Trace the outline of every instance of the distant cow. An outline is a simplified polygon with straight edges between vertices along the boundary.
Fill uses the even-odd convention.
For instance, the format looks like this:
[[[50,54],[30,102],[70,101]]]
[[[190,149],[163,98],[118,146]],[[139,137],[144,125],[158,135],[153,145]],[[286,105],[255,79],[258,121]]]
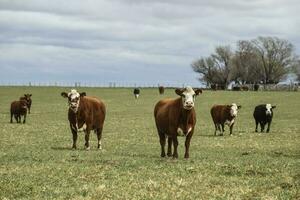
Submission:
[[[133,92],[136,99],[138,99],[138,98],[140,94],[140,89],[139,88],[135,88]]]
[[[192,137],[194,131],[194,127],[196,122],[196,114],[194,109],[194,105],[195,97],[201,93],[202,93],[202,89],[195,89],[195,90],[190,87],[187,87],[183,89],[176,89],[175,92],[181,97],[174,99],[168,99],[160,100],[156,105],[154,111],[155,122],[160,140],[161,150],[161,157],[165,157],[165,148],[166,138],[168,138],[168,145],[167,156],[173,156],[173,158],[178,158],[178,154],[177,150],[178,142],[177,136],[186,136],[185,145],[185,153],[184,157],[189,159],[189,151],[190,141]],[[174,151],[172,155],[172,142],[173,143]]]
[[[277,107],[270,104],[262,104],[255,107],[253,115],[255,120],[256,125],[255,132],[257,132],[258,127],[258,123],[259,123],[261,128],[261,132],[264,132],[265,125],[268,124],[268,126],[266,132],[269,132],[270,130],[270,126],[272,121],[273,115],[273,109]]]
[[[101,140],[104,121],[105,120],[106,110],[104,103],[100,100],[95,97],[88,97],[85,92],[79,93],[73,88],[70,93],[62,92],[61,94],[64,98],[68,98],[69,107],[68,116],[71,131],[73,135],[73,144],[72,148],[76,150],[77,133],[79,129],[83,128],[85,133],[85,147],[88,151],[90,149],[89,142],[89,135],[91,130],[94,130],[97,135],[98,143],[98,149],[101,149]]]
[[[163,86],[159,86],[159,94],[162,94],[160,95],[164,94],[164,87]]]
[[[218,129],[221,133],[222,136],[224,131],[224,126],[225,124],[229,126],[230,128],[230,136],[232,133],[233,126],[235,122],[235,119],[238,113],[238,109],[242,108],[241,107],[240,105],[238,106],[234,103],[230,104],[232,105],[214,105],[211,109],[211,114],[215,127],[215,131],[214,135],[216,135]]]
[[[246,85],[242,85],[244,86],[241,86],[241,90],[244,91],[248,91],[249,89],[250,88]]]
[[[27,106],[27,102],[24,100],[20,100],[18,101],[14,101],[11,103],[10,112],[11,116],[10,123],[13,123],[13,117],[14,117],[17,123],[21,123],[21,116],[24,116],[23,121],[24,124],[26,122],[27,108],[28,108]]]
[[[30,110],[32,102],[31,96],[33,95],[31,94],[24,94],[24,96],[19,98],[21,99],[19,100],[25,100],[27,103],[28,110],[28,114],[30,114]]]

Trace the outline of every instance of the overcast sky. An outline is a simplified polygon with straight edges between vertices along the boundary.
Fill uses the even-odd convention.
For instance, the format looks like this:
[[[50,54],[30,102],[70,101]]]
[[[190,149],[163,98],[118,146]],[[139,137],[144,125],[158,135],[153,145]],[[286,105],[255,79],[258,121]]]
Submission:
[[[247,39],[253,39],[259,36],[276,36],[280,38],[289,40],[295,47],[296,54],[300,55],[300,0],[294,0],[164,0],[32,0],[0,0],[0,83],[15,82],[49,82],[53,81],[70,82],[102,83],[116,82],[144,84],[188,84],[193,86],[198,84],[197,75],[191,69],[191,63],[198,58],[210,55],[217,45],[235,45],[238,40]]]

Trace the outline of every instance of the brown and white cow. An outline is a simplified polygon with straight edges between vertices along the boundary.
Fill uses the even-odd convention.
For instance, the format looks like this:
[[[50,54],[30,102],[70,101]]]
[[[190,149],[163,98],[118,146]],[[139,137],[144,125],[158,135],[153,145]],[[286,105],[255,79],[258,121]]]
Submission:
[[[232,105],[214,105],[211,109],[211,114],[215,127],[215,131],[214,135],[216,135],[218,129],[221,133],[222,136],[224,131],[224,126],[225,124],[229,126],[230,128],[230,135],[232,134],[232,130],[235,122],[235,118],[237,117],[238,111],[241,107],[240,105],[238,106],[234,103],[230,104]]]
[[[21,123],[21,116],[24,116],[23,121],[24,124],[26,122],[27,108],[28,110],[27,103],[25,100],[20,100],[18,101],[14,101],[11,103],[10,112],[11,116],[10,121],[10,123],[13,123],[13,117],[14,117],[17,123]]]
[[[32,99],[31,98],[32,94],[24,94],[24,96],[19,98],[19,100],[25,100],[27,102],[28,114],[30,114],[31,105],[32,103]]]
[[[194,89],[190,87],[187,87],[183,89],[176,89],[175,92],[181,97],[174,99],[164,99],[159,101],[156,105],[154,111],[154,115],[157,129],[160,141],[161,149],[161,157],[165,157],[165,151],[166,137],[168,140],[168,145],[167,156],[173,156],[173,158],[178,158],[178,154],[177,150],[178,142],[177,136],[186,136],[185,145],[185,153],[184,157],[189,159],[189,153],[190,141],[194,132],[194,127],[196,123],[196,115],[194,107],[195,97],[201,93],[203,93],[201,89]],[[172,142],[173,143],[174,150],[172,155]]]
[[[101,149],[101,141],[103,126],[105,118],[106,112],[106,108],[103,102],[95,97],[91,97],[87,96],[85,92],[79,93],[73,88],[70,93],[62,92],[61,94],[64,98],[68,98],[69,109],[68,114],[68,119],[70,124],[70,128],[73,135],[73,144],[72,148],[76,149],[77,133],[79,129],[83,128],[85,133],[85,147],[88,151],[90,148],[89,144],[89,140],[90,130],[94,130],[97,135],[98,143],[98,149]]]

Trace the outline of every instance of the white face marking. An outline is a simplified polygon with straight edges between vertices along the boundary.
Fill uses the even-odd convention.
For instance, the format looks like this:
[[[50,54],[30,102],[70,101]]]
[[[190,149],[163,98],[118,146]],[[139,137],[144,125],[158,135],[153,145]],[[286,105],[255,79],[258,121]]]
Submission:
[[[138,98],[139,96],[139,94],[135,94],[135,98]]]
[[[230,113],[232,117],[236,117],[238,112],[238,106],[234,103],[232,103]]]
[[[75,112],[76,113],[78,109],[79,105],[80,98],[80,94],[74,89],[72,89],[70,93],[68,93],[69,108]]]
[[[194,106],[195,96],[196,96],[194,91],[191,87],[187,86],[189,87],[186,87],[184,92],[182,94],[182,101],[184,109],[189,110],[193,108]]]
[[[271,111],[272,107],[271,104],[266,104],[266,115],[271,115],[272,113],[272,109]]]

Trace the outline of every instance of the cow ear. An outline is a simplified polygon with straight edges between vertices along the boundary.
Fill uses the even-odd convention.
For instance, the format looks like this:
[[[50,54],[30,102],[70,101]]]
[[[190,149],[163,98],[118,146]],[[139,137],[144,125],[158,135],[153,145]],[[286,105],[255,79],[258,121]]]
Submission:
[[[69,95],[65,92],[62,92],[61,95],[62,97],[67,98],[68,96]]]
[[[238,105],[238,109],[239,109],[243,106],[240,105]]]
[[[182,95],[183,91],[183,89],[177,88],[176,90],[175,88],[175,93],[180,96]]]
[[[81,94],[80,92],[80,97],[82,97],[86,96],[86,92],[82,92]]]
[[[276,108],[276,106],[272,106],[272,109]]]
[[[32,95],[33,94],[29,94],[30,98]]]
[[[198,95],[203,92],[202,91],[201,89],[197,89],[193,91],[196,93],[194,94]]]

